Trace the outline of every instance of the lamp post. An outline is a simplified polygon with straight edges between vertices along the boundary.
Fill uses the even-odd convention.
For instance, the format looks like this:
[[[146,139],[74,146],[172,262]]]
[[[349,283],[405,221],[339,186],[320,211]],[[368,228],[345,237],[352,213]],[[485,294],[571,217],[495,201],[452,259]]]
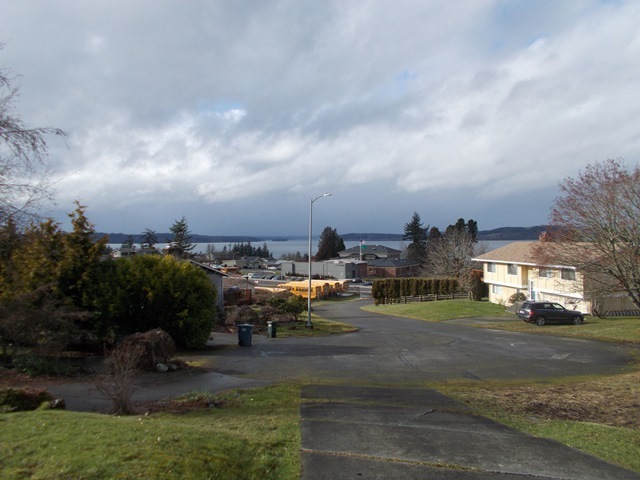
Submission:
[[[305,327],[310,329],[314,328],[311,319],[311,302],[312,280],[312,227],[313,207],[313,203],[317,200],[324,197],[331,196],[331,193],[326,193],[310,200],[309,223],[308,255],[308,260],[309,264],[308,269],[308,309],[307,322]]]

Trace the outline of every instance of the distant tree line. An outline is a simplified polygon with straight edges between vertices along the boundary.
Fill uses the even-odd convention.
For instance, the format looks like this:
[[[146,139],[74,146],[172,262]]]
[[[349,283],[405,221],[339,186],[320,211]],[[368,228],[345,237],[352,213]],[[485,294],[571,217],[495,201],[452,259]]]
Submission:
[[[224,246],[221,255],[223,259],[233,259],[243,257],[251,257],[270,258],[272,254],[271,254],[265,241],[261,247],[254,247],[250,242],[246,243],[242,242],[240,243],[234,243],[231,247]]]

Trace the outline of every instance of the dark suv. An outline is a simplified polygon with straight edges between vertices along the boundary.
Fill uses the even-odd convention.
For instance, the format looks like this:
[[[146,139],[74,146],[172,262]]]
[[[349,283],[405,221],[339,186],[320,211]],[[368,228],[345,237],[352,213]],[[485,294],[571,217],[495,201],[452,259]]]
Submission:
[[[579,325],[583,323],[584,317],[581,312],[574,310],[569,310],[557,303],[551,302],[541,302],[525,301],[518,310],[518,317],[526,322],[535,323],[540,326],[542,326],[549,322],[564,322],[571,323],[575,325]]]

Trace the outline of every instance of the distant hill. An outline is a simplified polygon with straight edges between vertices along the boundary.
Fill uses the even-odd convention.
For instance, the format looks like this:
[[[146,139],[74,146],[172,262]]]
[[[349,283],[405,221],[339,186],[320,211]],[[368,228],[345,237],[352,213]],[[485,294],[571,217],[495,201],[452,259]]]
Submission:
[[[549,228],[546,226],[535,226],[531,227],[503,227],[491,230],[478,231],[478,240],[490,241],[511,240],[537,240],[542,232],[546,231]],[[348,233],[350,234],[341,235],[344,241],[356,241],[360,240],[371,241],[403,241],[403,234],[373,233]]]
[[[531,227],[503,227],[491,230],[479,231],[478,234],[478,240],[490,241],[509,240],[537,240],[542,232],[548,230],[548,226],[535,226]]]

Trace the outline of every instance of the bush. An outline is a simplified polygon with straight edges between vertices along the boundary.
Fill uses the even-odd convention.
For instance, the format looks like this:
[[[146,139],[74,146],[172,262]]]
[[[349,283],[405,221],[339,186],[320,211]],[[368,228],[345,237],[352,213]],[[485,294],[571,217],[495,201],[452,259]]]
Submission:
[[[179,346],[189,349],[200,348],[206,344],[217,317],[217,292],[203,271],[188,262],[177,260],[168,256],[143,255],[114,261],[114,271],[101,287],[98,297],[99,311],[122,333],[137,333],[160,328],[169,334]]]
[[[126,338],[123,342],[125,348],[129,347],[134,349],[139,346],[140,354],[138,363],[138,367],[150,370],[154,369],[155,365],[159,363],[166,364],[175,354],[176,350],[176,346],[174,341],[169,334],[160,329],[157,329],[145,332],[133,334]]]
[[[7,388],[0,390],[0,412],[11,412],[35,410],[41,407],[43,403],[51,404],[55,399],[43,388]]]
[[[527,298],[525,294],[521,292],[517,292],[509,297],[509,301],[512,305],[519,302],[523,302],[527,300]]]
[[[142,344],[131,342],[128,343],[124,342],[117,346],[109,353],[110,357],[109,368],[108,374],[99,378],[96,383],[96,387],[102,394],[113,402],[113,413],[117,415],[125,415],[135,413],[134,405],[132,399],[134,388],[134,378],[144,351]]]
[[[31,354],[26,354],[15,357],[13,365],[16,370],[27,375],[32,376],[48,375],[53,376],[68,376],[72,374],[72,369],[69,363],[58,358],[53,358]]]

